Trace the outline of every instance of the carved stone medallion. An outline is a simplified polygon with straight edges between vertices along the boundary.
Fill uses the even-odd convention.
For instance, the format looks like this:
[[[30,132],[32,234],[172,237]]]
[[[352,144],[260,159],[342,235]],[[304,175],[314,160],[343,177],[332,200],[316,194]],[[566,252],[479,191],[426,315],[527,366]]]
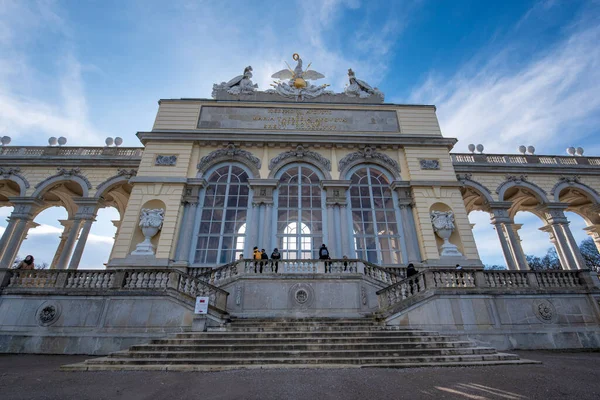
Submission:
[[[40,305],[36,311],[36,320],[40,326],[47,326],[51,325],[57,321],[61,313],[61,308],[57,303],[49,302],[45,302]]]
[[[290,308],[299,309],[305,310],[311,308],[314,303],[315,299],[315,295],[313,287],[309,284],[305,283],[298,283],[291,286],[288,293],[288,303]]]
[[[548,300],[535,300],[533,303],[533,309],[534,313],[539,320],[544,323],[552,323],[556,321],[557,315],[555,306]]]

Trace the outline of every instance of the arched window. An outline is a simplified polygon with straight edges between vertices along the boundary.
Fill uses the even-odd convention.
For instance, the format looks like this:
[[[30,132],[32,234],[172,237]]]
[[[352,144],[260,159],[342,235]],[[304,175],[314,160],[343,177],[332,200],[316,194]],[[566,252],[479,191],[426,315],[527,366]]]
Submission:
[[[400,238],[392,191],[387,178],[381,171],[370,166],[359,168],[352,174],[349,193],[350,199],[355,247],[356,247],[357,257],[371,262],[385,264],[397,264],[401,263]]]
[[[284,172],[279,179],[277,221],[277,233],[278,245],[283,259],[307,259],[316,258],[315,250],[321,245],[323,236],[322,193],[319,183],[319,176],[309,167],[300,165],[291,167]]]
[[[240,167],[233,165],[220,167],[208,177],[208,184],[205,190],[204,199],[198,230],[198,236],[196,249],[194,257],[194,263],[203,264],[224,264],[234,261],[237,256],[243,252],[246,233],[246,220],[248,209],[248,202],[249,190],[247,173]]]

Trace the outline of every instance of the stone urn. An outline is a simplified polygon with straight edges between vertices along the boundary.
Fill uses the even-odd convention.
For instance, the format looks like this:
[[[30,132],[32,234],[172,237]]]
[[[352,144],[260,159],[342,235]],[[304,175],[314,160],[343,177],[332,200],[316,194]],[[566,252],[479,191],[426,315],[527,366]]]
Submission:
[[[141,212],[139,225],[144,236],[145,240],[136,246],[136,250],[131,253],[133,255],[155,255],[155,249],[150,240],[161,230],[164,217],[165,209],[142,209]]]
[[[441,256],[445,257],[450,256],[456,256],[461,257],[462,255],[455,244],[450,243],[449,239],[452,233],[455,229],[453,211],[448,211],[444,212],[440,211],[434,211],[430,214],[434,231],[444,242],[441,247]]]

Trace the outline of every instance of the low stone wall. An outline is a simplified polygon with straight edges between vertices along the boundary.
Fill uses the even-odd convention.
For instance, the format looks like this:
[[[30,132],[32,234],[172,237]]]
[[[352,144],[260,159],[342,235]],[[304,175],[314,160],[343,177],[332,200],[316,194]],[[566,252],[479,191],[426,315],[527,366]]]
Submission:
[[[388,325],[433,330],[449,334],[457,334],[485,345],[490,345],[500,350],[523,349],[600,348],[600,292],[587,271],[549,272],[544,273],[523,271],[431,271],[378,292],[381,301],[385,306],[382,312]]]
[[[102,355],[114,351],[125,349],[134,344],[144,343],[154,338],[164,337],[168,333],[190,330],[193,317],[193,306],[166,296],[122,295],[100,296],[73,296],[33,293],[29,294],[4,295],[0,297],[0,352],[5,353],[78,354],[93,354]]]

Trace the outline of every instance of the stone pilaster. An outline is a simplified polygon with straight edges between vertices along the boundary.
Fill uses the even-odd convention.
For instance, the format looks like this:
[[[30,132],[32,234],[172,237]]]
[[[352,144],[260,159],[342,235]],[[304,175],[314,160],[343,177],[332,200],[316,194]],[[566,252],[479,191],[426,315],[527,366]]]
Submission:
[[[398,181],[393,181],[391,188],[396,192],[398,199],[398,205],[400,213],[400,217],[399,222],[401,230],[400,231],[405,244],[406,244],[406,254],[405,256],[408,263],[421,263],[421,258],[420,249],[418,241],[418,237],[415,223],[413,210],[414,206],[414,202],[412,196],[410,187],[406,182]]]
[[[207,182],[203,179],[190,183],[189,181],[184,191],[184,195],[182,200],[183,208],[183,216],[181,222],[181,227],[179,233],[179,239],[177,244],[176,259],[174,266],[187,266],[194,260],[189,260],[190,253],[193,242],[194,227],[200,198],[200,192],[202,188],[206,187]]]
[[[326,241],[332,258],[341,258],[345,255],[347,255],[350,248],[348,233],[349,227],[347,223],[347,218],[345,218],[347,203],[346,193],[352,181],[347,180],[323,180],[320,185],[325,192],[326,198],[327,217],[328,225],[328,236]],[[342,221],[346,222],[343,225]]]
[[[246,235],[246,241],[250,244],[250,248],[257,246],[261,249],[264,248],[269,253],[275,245],[272,241],[273,234],[272,229],[272,219],[271,215],[273,210],[274,198],[274,192],[277,187],[278,179],[249,179],[248,182],[253,191],[252,204],[252,224],[247,224]]]

